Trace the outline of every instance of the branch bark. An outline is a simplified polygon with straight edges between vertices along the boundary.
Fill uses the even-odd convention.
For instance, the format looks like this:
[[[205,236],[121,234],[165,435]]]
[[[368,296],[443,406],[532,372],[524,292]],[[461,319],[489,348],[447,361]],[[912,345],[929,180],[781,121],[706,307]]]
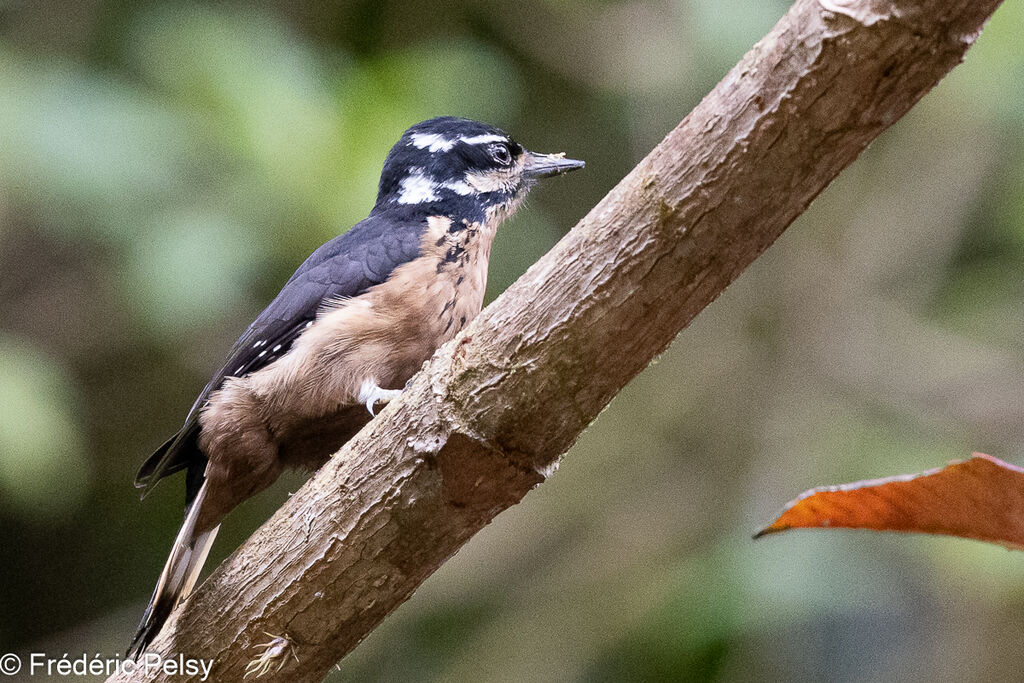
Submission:
[[[323,468],[218,569],[178,611],[150,651],[169,657],[213,658],[212,680],[241,680],[266,632],[287,636],[297,657],[281,656],[281,679],[318,680],[476,532],[546,478],[563,454],[620,389],[670,343],[680,330],[770,245],[832,179],[961,60],[1000,0],[798,0],[787,14],[649,155],[611,191],[566,237],[425,366],[403,394]],[[111,680],[166,679],[167,674],[142,671],[114,676]]]

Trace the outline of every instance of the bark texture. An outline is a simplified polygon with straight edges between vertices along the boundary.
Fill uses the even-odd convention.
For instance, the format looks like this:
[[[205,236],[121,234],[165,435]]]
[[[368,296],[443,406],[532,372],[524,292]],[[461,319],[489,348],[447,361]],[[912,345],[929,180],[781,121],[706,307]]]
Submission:
[[[272,667],[274,680],[317,681],[478,530],[544,480],[565,452],[614,395],[672,341],[678,332],[752,262],[864,148],[959,63],[999,0],[798,0],[788,13],[680,124],[551,251],[426,365],[406,390],[303,487],[180,608],[150,652],[214,660],[212,680],[241,680],[268,632],[289,638]],[[138,672],[111,680],[170,679],[166,674]]]

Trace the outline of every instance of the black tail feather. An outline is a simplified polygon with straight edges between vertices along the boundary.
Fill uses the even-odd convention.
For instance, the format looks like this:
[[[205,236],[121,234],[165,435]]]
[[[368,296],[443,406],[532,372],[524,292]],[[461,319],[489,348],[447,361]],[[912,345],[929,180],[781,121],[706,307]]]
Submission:
[[[206,456],[200,451],[197,442],[199,427],[188,427],[175,434],[162,444],[141,466],[136,476],[135,487],[144,489],[141,495],[144,499],[159,480],[184,469],[188,469],[190,473],[196,470],[201,474],[205,467]],[[193,498],[198,486],[189,492],[188,501]]]
[[[137,659],[159,633],[167,619],[178,603],[188,595],[197,581],[219,527],[203,532],[196,532],[196,521],[206,493],[205,484],[199,486],[195,496],[189,505],[183,522],[149,603],[125,656]],[[194,483],[194,477],[189,476],[190,482]],[[196,470],[190,469],[190,475]]]

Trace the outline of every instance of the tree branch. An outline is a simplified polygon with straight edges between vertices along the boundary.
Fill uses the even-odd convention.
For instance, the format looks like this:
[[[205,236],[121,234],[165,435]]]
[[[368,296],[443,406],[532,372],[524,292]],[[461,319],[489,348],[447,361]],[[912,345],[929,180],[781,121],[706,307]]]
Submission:
[[[425,366],[402,395],[325,466],[217,570],[180,609],[150,650],[163,655],[213,659],[214,680],[240,680],[266,632],[288,636],[298,660],[288,655],[277,661],[288,680],[319,680],[470,537],[546,478],[581,432],[621,388],[671,342],[678,332],[771,244],[833,178],[960,61],[999,0],[798,0],[789,12],[647,158],[608,194],[566,237]],[[167,679],[140,672],[111,680]]]

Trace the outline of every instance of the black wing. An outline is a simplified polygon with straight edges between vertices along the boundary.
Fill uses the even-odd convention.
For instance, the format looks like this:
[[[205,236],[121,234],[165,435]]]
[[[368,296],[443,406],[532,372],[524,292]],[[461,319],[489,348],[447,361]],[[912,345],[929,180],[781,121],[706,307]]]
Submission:
[[[143,488],[142,498],[146,496],[159,479],[187,467],[194,462],[205,460],[196,443],[199,430],[198,415],[210,396],[229,377],[241,377],[264,367],[283,355],[314,320],[323,303],[337,298],[358,296],[374,285],[384,282],[396,267],[419,256],[425,221],[375,213],[345,233],[318,248],[295,272],[272,302],[262,312],[233,346],[225,363],[196,399],[181,430],[159,448],[141,467],[136,478],[136,487]]]

